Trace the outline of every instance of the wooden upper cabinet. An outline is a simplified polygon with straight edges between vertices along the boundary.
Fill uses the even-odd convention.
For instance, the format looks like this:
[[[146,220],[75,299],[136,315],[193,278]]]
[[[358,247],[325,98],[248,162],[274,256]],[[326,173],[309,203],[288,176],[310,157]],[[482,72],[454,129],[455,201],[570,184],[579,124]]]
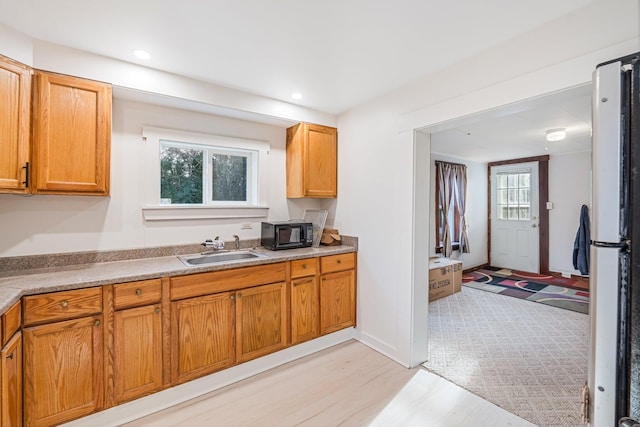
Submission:
[[[27,163],[29,159],[29,151],[30,137],[29,130],[30,122],[31,68],[27,66],[0,55],[0,106],[0,193],[28,193],[27,182]]]
[[[287,198],[337,198],[337,129],[330,127],[306,123],[301,123],[287,129],[286,156]]]
[[[32,125],[32,160],[34,172],[32,192],[42,194],[109,195],[110,152],[112,103],[111,86],[106,83],[35,70],[32,103],[33,120]]]

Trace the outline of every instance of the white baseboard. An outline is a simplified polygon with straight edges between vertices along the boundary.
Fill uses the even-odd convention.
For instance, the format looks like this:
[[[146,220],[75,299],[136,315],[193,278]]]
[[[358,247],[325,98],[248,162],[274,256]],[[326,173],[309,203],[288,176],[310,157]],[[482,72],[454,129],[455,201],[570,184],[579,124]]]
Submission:
[[[347,328],[277,352],[171,388],[153,394],[73,421],[64,425],[73,427],[117,426],[189,400],[281,365],[330,347],[356,338],[355,328]]]

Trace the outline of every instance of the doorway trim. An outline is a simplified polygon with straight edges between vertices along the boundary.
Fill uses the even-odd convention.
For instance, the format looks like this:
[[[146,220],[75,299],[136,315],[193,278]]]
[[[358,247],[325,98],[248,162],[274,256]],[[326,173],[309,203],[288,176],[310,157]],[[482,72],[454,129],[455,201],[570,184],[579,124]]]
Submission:
[[[546,204],[549,198],[549,178],[548,174],[549,170],[548,164],[550,156],[545,155],[525,158],[514,159],[492,162],[487,163],[488,173],[487,179],[488,191],[487,218],[488,222],[487,235],[487,259],[490,266],[491,264],[491,167],[498,166],[534,162],[538,162],[538,169],[539,177],[538,181],[539,209],[539,225],[538,229],[539,235],[539,274],[549,274],[549,213]]]

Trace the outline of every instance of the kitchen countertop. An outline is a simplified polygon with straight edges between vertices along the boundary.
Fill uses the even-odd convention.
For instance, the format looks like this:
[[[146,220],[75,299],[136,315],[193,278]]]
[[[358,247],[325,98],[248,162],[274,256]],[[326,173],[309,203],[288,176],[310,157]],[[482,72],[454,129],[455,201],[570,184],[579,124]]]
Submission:
[[[299,259],[352,252],[357,251],[355,246],[339,245],[341,246],[322,246],[318,248],[307,248],[272,251],[260,247],[251,250],[267,256],[259,258],[221,262],[213,264],[186,267],[176,255],[64,266],[30,270],[7,277],[0,277],[0,313],[4,312],[24,295],[38,294],[150,279],[168,276],[175,276],[223,270],[234,268],[268,264]]]

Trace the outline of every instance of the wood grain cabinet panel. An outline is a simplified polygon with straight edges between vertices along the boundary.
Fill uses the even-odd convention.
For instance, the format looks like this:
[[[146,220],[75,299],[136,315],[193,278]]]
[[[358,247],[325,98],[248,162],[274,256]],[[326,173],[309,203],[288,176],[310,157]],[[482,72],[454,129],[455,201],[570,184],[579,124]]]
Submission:
[[[34,84],[32,102],[32,138],[34,178],[34,192],[44,194],[109,195],[112,89],[110,84],[36,70],[34,77]]]
[[[48,324],[23,329],[24,349],[24,402],[25,424],[29,426],[49,426],[63,423],[92,413],[102,408],[104,376],[103,363],[103,337],[102,314],[77,319]]]
[[[306,259],[291,261],[291,278],[296,278],[310,276],[314,275],[319,272],[318,263],[318,258],[309,258]]]
[[[321,265],[321,273],[327,273],[346,270],[355,269],[355,253],[346,253],[344,254],[340,254],[322,257],[320,261]]]
[[[235,364],[235,297],[233,291],[187,299],[171,303],[171,381],[173,385],[185,382]]]
[[[0,193],[28,193],[27,182],[27,163],[29,162],[30,134],[31,79],[32,69],[25,65],[0,55],[0,106]]]
[[[337,129],[330,127],[306,123],[301,123],[287,129],[286,160],[287,198],[337,198]]]
[[[22,426],[23,417],[22,404],[23,391],[22,362],[22,336],[21,332],[17,332],[7,343],[0,352],[0,367],[1,389],[2,396],[0,414],[1,412],[1,425],[5,427],[17,427]]]
[[[22,314],[21,307],[21,303],[22,302],[18,301],[4,313],[3,313],[1,317],[2,321],[1,323],[2,327],[2,345],[5,345],[14,335],[21,327]]]
[[[162,341],[162,313],[160,305],[152,305],[117,311],[114,315],[114,367],[115,389],[115,402],[119,404],[145,395],[161,389],[163,384]]]
[[[287,340],[287,316],[288,310],[286,290],[286,282],[259,286],[246,289],[236,292],[236,323],[237,345],[236,356],[239,363],[285,348]]]
[[[160,302],[162,297],[162,287],[160,278],[149,280],[118,284],[113,286],[114,296],[114,308],[117,310],[125,308],[154,304]]]
[[[291,343],[295,344],[310,340],[319,336],[319,294],[318,277],[314,275],[306,277],[293,279],[291,283]]]
[[[102,287],[89,288],[51,293],[23,297],[24,321],[25,326],[41,323],[74,318],[102,312]]]
[[[321,275],[320,292],[320,331],[322,335],[355,325],[355,270],[347,270],[338,272],[325,274]]]

